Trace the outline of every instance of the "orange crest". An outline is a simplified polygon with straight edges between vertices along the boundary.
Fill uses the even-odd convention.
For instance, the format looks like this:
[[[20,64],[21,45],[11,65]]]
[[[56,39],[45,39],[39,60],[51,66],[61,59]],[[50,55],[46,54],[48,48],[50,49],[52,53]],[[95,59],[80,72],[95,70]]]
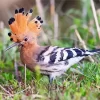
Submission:
[[[9,19],[8,24],[9,22],[9,26],[12,32],[12,34],[10,33],[7,34],[10,36],[10,40],[16,42],[20,42],[26,34],[31,33],[33,33],[33,35],[38,36],[41,31],[41,26],[43,22],[41,19],[41,17],[37,16],[37,17],[30,21],[29,20],[32,15],[33,10],[31,8],[30,11],[26,14],[24,14],[24,8],[22,8],[18,10],[16,8],[15,12],[15,16]]]

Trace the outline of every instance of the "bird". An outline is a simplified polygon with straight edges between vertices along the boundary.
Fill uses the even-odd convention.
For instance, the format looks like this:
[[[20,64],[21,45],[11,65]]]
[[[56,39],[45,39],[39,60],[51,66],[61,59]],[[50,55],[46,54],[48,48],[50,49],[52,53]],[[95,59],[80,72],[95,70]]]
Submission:
[[[74,47],[70,48],[65,47],[53,46],[42,46],[38,44],[37,39],[38,41],[38,36],[40,35],[42,31],[42,27],[43,21],[41,17],[40,16],[36,16],[34,19],[30,20],[30,19],[32,15],[33,10],[31,8],[28,13],[25,13],[25,12],[24,8],[20,8],[15,10],[15,15],[9,19],[8,23],[11,30],[12,31],[8,33],[8,35],[10,38],[10,40],[14,42],[13,44],[6,49],[6,51],[16,46],[20,47],[20,58],[22,62],[30,71],[35,72],[36,70],[36,66],[39,66],[40,73],[49,77],[49,82],[52,83],[52,81],[56,79],[56,77],[60,77],[62,75],[72,66],[80,61],[84,58],[88,56],[90,56],[96,54],[100,52],[100,49],[88,50],[86,50]]]

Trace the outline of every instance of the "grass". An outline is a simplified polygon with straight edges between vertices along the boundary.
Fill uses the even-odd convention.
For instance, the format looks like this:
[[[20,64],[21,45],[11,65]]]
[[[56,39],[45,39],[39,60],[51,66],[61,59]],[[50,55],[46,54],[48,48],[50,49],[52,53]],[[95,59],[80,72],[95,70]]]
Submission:
[[[69,69],[66,74],[61,77],[62,78],[58,78],[53,82],[50,92],[49,89],[49,85],[50,85],[48,81],[48,77],[44,76],[42,76],[39,74],[35,74],[31,72],[28,70],[26,70],[26,87],[24,82],[25,78],[24,75],[25,71],[24,68],[21,67],[19,70],[20,72],[20,77],[21,79],[19,83],[15,78],[14,71],[14,70],[8,73],[5,71],[1,73],[0,77],[0,98],[4,98],[7,100],[12,99],[17,100],[26,98],[32,100],[33,98],[43,100],[59,100],[80,100],[85,100],[83,99],[89,100],[93,99],[94,100],[100,99],[100,63],[93,63],[87,62],[83,62],[80,64],[80,68],[79,65],[77,68],[77,65],[73,66],[73,69]]]

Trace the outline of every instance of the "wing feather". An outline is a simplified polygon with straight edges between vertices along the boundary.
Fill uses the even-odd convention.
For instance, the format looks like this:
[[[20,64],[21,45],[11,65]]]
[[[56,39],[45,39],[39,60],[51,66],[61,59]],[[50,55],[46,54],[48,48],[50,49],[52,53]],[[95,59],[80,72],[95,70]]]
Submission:
[[[76,48],[61,48],[56,46],[52,47],[54,46],[50,46],[46,48],[44,49],[46,50],[40,51],[43,53],[40,53],[38,57],[38,61],[40,64],[47,65],[52,65],[59,64],[70,59],[75,57],[75,59],[78,57],[82,57],[82,59],[84,55],[85,57],[85,53],[86,51],[82,49]]]

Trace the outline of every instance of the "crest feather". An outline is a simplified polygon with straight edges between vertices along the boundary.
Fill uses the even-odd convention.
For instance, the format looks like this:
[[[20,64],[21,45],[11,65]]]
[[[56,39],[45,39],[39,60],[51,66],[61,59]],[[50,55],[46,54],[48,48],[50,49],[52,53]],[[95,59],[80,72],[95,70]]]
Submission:
[[[41,17],[37,16],[37,17],[30,21],[29,20],[32,15],[33,10],[31,8],[30,11],[26,14],[24,14],[24,8],[20,8],[18,11],[16,8],[14,17],[11,17],[8,22],[10,28],[12,32],[13,33],[8,36],[10,37],[12,41],[17,42],[22,41],[23,37],[24,39],[25,34],[27,34],[29,32],[34,33],[32,34],[38,36],[41,31],[41,26],[43,22],[41,19]]]

